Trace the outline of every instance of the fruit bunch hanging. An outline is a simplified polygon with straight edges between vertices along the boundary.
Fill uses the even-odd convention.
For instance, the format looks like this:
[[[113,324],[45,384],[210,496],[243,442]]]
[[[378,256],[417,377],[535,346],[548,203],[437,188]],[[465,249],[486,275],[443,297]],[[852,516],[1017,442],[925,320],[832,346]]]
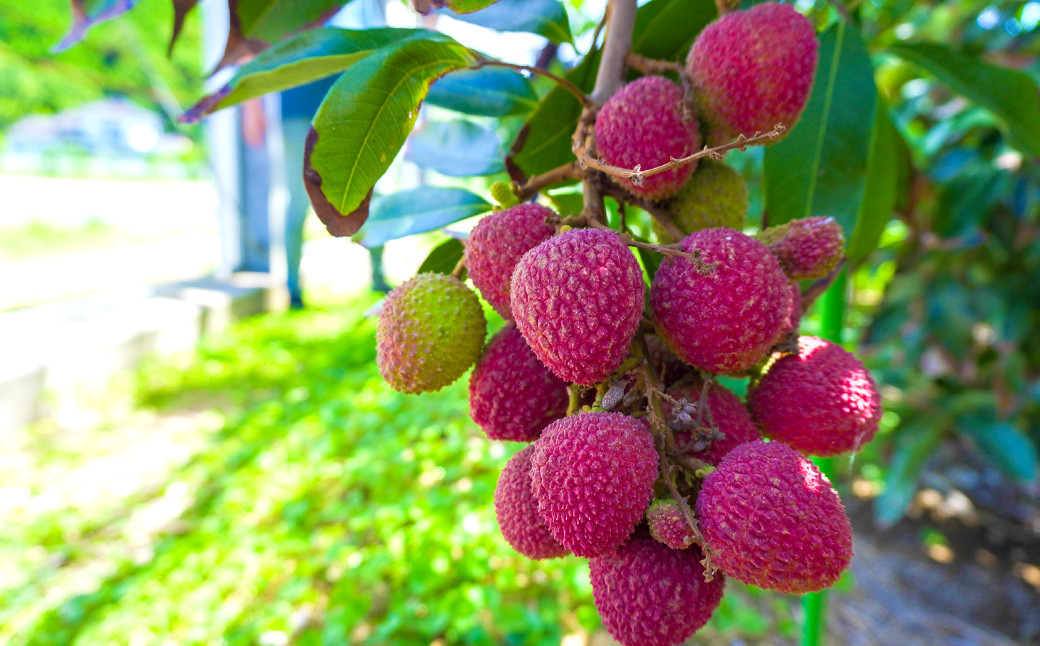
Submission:
[[[507,461],[493,497],[501,534],[514,549],[533,560],[573,554],[588,559],[597,608],[609,633],[626,645],[676,645],[706,623],[723,595],[725,577],[788,594],[817,591],[832,586],[851,562],[853,535],[841,501],[828,480],[806,456],[854,452],[874,437],[880,416],[878,391],[867,370],[849,352],[823,339],[797,334],[802,313],[839,270],[845,241],[839,224],[827,217],[811,217],[768,228],[753,237],[742,232],[749,196],[741,176],[722,161],[726,151],[776,140],[796,124],[810,93],[817,60],[815,28],[789,5],[767,2],[746,11],[727,12],[700,33],[683,65],[628,56],[628,65],[644,74],[622,87],[600,106],[588,98],[574,138],[573,176],[583,182],[585,209],[567,217],[531,199],[544,185],[495,189],[500,206],[473,228],[455,274],[421,273],[392,291],[381,312],[377,332],[377,362],[388,384],[405,393],[430,392],[450,384],[474,366],[469,383],[471,417],[492,440],[530,443]],[[606,224],[604,197],[650,212],[657,242],[635,241],[622,220],[617,231]],[[508,322],[485,343],[486,325],[478,294]],[[660,258],[648,290],[633,246]],[[746,402],[717,381],[720,376],[749,378]],[[476,292],[459,279],[466,270]]]

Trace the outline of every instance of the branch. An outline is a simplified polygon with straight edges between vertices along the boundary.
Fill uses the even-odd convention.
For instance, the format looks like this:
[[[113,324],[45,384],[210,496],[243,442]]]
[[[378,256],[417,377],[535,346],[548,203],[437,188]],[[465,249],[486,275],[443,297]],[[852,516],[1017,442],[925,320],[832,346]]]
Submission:
[[[634,52],[629,51],[625,56],[625,62],[627,66],[638,71],[644,75],[657,74],[662,74],[666,72],[673,72],[681,75],[683,70],[682,65],[673,61],[669,61],[653,59],[643,56]]]
[[[533,66],[515,64],[489,59],[479,59],[470,69],[479,69],[487,66],[504,67],[521,72],[525,72],[542,76],[551,80],[574,95],[583,106],[588,107],[592,105],[592,101],[576,86],[566,79],[541,68]]]
[[[661,224],[674,239],[681,240],[687,236],[673,221],[669,212],[657,203],[635,195],[622,186],[611,181],[605,181],[600,187],[600,191],[605,195],[614,198],[620,202],[625,202],[648,212],[657,222]]]
[[[689,163],[703,157],[710,157],[721,160],[723,152],[733,149],[745,150],[747,146],[776,140],[787,130],[783,124],[777,124],[774,129],[765,133],[757,133],[749,138],[741,134],[733,142],[710,148],[705,146],[702,150],[685,157],[674,159],[662,165],[644,171],[638,166],[634,169],[627,169],[614,166],[601,162],[590,155],[589,151],[582,147],[576,147],[573,151],[583,167],[595,169],[621,179],[627,179],[637,186],[642,184],[645,178]]]
[[[714,271],[718,263],[706,263],[700,258],[700,249],[695,249],[693,253],[682,251],[680,244],[664,245],[635,241],[628,233],[619,233],[623,241],[629,246],[650,250],[665,256],[686,258],[694,263],[699,273],[708,274]],[[607,225],[597,221],[589,219],[587,223],[589,227],[618,233]]]
[[[601,105],[620,88],[623,83],[625,67],[623,58],[630,48],[636,13],[636,0],[610,0],[610,17],[603,51],[592,96],[593,102],[597,105]]]
[[[577,162],[570,162],[539,175],[530,178],[522,185],[515,187],[514,191],[520,201],[526,201],[546,187],[569,180],[582,178],[582,171],[578,166]]]

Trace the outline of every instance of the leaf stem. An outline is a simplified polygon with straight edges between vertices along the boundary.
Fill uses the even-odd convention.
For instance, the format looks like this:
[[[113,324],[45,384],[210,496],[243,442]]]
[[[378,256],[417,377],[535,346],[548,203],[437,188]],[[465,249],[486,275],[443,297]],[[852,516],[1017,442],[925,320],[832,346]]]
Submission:
[[[549,79],[575,96],[582,105],[587,107],[592,105],[591,99],[586,95],[576,86],[566,79],[541,68],[533,66],[515,64],[489,59],[480,59],[469,69],[478,69],[489,66],[510,68],[520,72],[524,72],[541,76]]]

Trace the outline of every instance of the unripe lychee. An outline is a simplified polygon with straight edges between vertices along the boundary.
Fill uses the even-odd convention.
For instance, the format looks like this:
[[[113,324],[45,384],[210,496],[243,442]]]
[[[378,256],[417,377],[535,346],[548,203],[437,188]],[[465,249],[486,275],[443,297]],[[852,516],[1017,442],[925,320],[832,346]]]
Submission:
[[[765,435],[806,453],[824,456],[829,456],[857,450],[872,440],[878,428],[881,416],[880,397],[876,385],[869,372],[851,353],[828,341],[813,336],[800,336],[798,342],[798,355],[785,356],[776,361],[766,374],[748,394],[748,402],[752,413]]]
[[[673,158],[685,157],[697,151],[701,141],[697,119],[683,106],[684,94],[681,86],[661,76],[645,76],[625,85],[606,101],[597,115],[594,129],[597,152],[606,163],[627,169],[647,170],[665,164]],[[696,163],[690,163],[644,178],[641,184],[635,184],[630,180],[620,180],[623,186],[635,194],[653,200],[658,200],[675,194],[690,176]]]
[[[685,70],[698,94],[698,107],[709,125],[710,143],[717,145],[733,139],[738,133],[751,137],[757,132],[767,132],[780,122],[790,131],[796,124],[809,98],[816,68],[818,43],[813,25],[789,4],[765,2],[744,11],[735,11],[724,15],[710,24],[699,34],[688,55]]]
[[[785,273],[793,280],[815,279],[824,277],[837,266],[844,256],[844,236],[841,226],[831,217],[810,217],[790,221],[784,224],[768,228],[760,233],[759,238],[777,258]]]
[[[699,255],[699,261],[683,257],[666,257],[656,273],[650,292],[650,306],[658,331],[680,358],[693,366],[712,373],[737,373],[745,370],[760,360],[785,331],[790,309],[790,295],[787,280],[775,258],[762,243],[740,232],[718,228],[695,232],[680,242],[683,252]]]
[[[658,470],[658,457],[650,431],[644,422],[620,413],[585,413],[558,420],[547,427],[534,445],[532,460],[532,481],[539,512],[556,540],[579,556],[592,558],[620,546],[637,526],[650,502]]]
[[[713,383],[709,386],[706,398],[707,409],[701,414],[697,408],[700,404],[703,382],[697,379],[667,389],[666,394],[679,401],[686,400],[694,408],[691,417],[695,420],[700,414],[702,427],[714,426],[721,436],[712,438],[700,449],[695,445],[688,455],[716,466],[735,446],[762,438],[759,430],[745,405],[732,391],[717,383]],[[674,437],[681,448],[689,443],[692,438],[690,431],[677,431]],[[676,405],[667,400],[662,400],[662,408],[667,420],[672,420]]]
[[[679,502],[675,500],[659,500],[652,503],[646,513],[646,517],[651,537],[672,549],[685,549],[692,545],[696,537],[695,532],[683,515]]]
[[[597,609],[608,632],[625,646],[674,646],[692,635],[708,621],[721,599],[726,581],[718,574],[710,581],[705,581],[702,550],[695,546],[681,550],[674,550],[652,539],[644,530],[639,530],[626,544],[610,554],[590,560],[590,577]]]
[[[406,393],[432,392],[450,384],[462,375],[479,357],[486,332],[486,322],[479,300],[475,294],[455,277],[439,273],[422,273],[412,278],[391,291],[385,299],[377,324],[377,363],[383,377],[394,389]]]
[[[696,516],[712,563],[726,575],[756,586],[781,592],[799,594],[817,591],[832,586],[849,565],[852,557],[852,534],[850,524],[838,495],[818,468],[796,451],[781,442],[754,441],[737,447],[705,479],[696,502]]]
[[[674,224],[686,235],[703,229],[716,228],[743,229],[749,207],[749,195],[745,180],[739,173],[726,164],[708,159],[701,159],[693,174],[676,195],[664,204]],[[656,219],[652,221],[653,231],[661,243],[675,243],[675,238]]]
[[[556,215],[550,208],[534,203],[524,203],[483,217],[470,233],[465,243],[465,263],[470,278],[488,303],[507,320],[511,320],[509,292],[512,273],[517,263],[524,253],[551,237],[555,229],[545,219]]]
[[[519,553],[531,559],[553,558],[565,555],[570,552],[553,538],[537,510],[537,502],[532,491],[531,474],[531,456],[535,447],[531,445],[515,453],[506,464],[501,473],[494,494],[494,502],[497,521],[504,538]]]
[[[531,441],[536,439],[547,424],[565,415],[569,400],[567,385],[544,366],[533,353],[514,325],[507,325],[490,339],[471,376],[469,384],[470,415],[492,440]]]
[[[552,372],[565,381],[588,385],[604,380],[620,365],[627,353],[643,312],[645,291],[641,270],[635,258],[618,234],[611,231],[588,229],[574,229],[553,237],[526,253],[515,267],[511,289],[511,309],[518,328],[535,354]]]

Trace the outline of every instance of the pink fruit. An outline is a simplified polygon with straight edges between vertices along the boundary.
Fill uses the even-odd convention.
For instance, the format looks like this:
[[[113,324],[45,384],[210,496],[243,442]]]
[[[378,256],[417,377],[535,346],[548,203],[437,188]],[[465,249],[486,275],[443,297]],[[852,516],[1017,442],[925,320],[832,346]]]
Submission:
[[[565,555],[570,552],[553,538],[537,510],[537,501],[533,494],[531,480],[531,456],[534,449],[533,445],[528,446],[514,454],[506,464],[499,478],[494,494],[496,518],[504,538],[519,553],[531,559],[553,558]]]
[[[759,236],[762,241],[777,258],[781,266],[791,280],[815,279],[824,277],[835,268],[844,256],[844,234],[841,227],[832,217],[810,217],[790,221],[782,225],[767,228]]]
[[[828,341],[813,336],[801,336],[798,341],[799,355],[788,355],[777,360],[748,396],[750,409],[765,435],[809,454],[828,456],[857,450],[872,440],[878,428],[881,416],[880,395],[870,373],[851,353]]]
[[[663,501],[654,501],[646,513],[646,517],[650,534],[653,539],[662,543],[672,549],[686,549],[692,545],[696,537],[694,530],[684,517],[679,503],[673,499]],[[690,510],[690,514],[694,513]]]

